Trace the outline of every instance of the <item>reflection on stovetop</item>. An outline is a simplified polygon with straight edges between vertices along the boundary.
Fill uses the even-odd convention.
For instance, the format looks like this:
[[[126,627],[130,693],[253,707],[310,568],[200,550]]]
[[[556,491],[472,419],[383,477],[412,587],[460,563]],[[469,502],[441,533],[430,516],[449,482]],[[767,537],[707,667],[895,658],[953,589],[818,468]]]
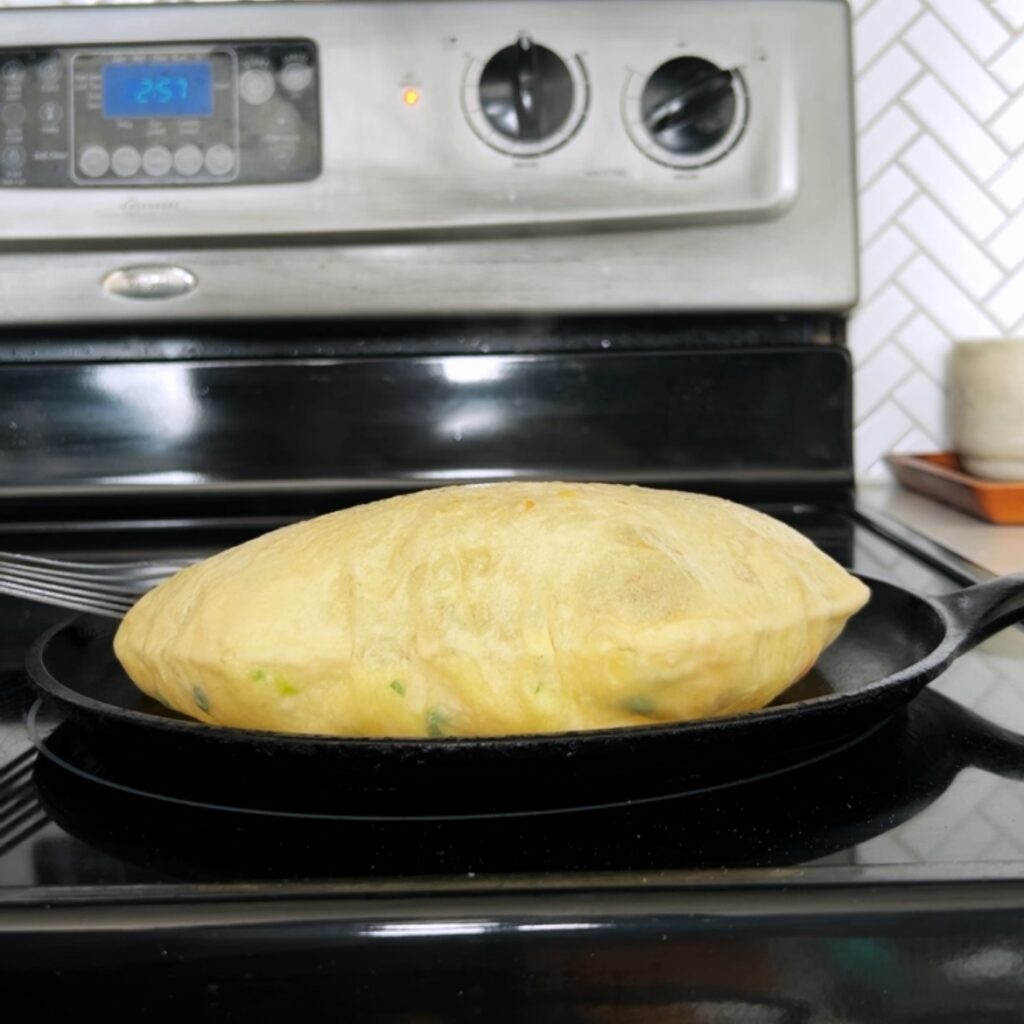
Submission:
[[[422,821],[308,820],[210,810],[149,799],[86,779],[32,750],[23,717],[35,698],[18,669],[19,647],[62,613],[6,602],[0,684],[0,890],[23,886],[130,885],[138,883],[442,877],[615,873],[640,880],[677,870],[796,866],[846,871],[852,880],[869,864],[876,878],[913,866],[961,874],[966,867],[984,876],[986,863],[1024,867],[1024,698],[1018,677],[1024,660],[1024,633],[1012,629],[966,657],[912,705],[858,741],[812,765],[742,785],[593,811],[487,820]],[[791,510],[790,517],[838,557],[860,571],[932,594],[956,588],[954,583],[889,540],[839,514],[810,515]],[[47,717],[38,724],[49,748],[72,765],[90,764],[90,753],[75,725]]]
[[[558,814],[440,820],[338,820],[254,815],[179,805],[102,785],[68,770],[44,755],[36,760],[33,781],[42,807],[64,831],[119,861],[166,879],[213,881],[273,878],[518,874],[545,871],[649,872],[676,869],[789,866],[846,850],[886,832],[923,810],[941,795],[960,771],[972,765],[1012,778],[1024,779],[1024,740],[984,722],[939,694],[929,693],[873,733],[821,762],[765,780],[595,811],[569,809]],[[36,844],[34,867],[40,884],[59,884],[67,878],[69,864],[59,841]],[[47,743],[68,764],[89,758],[88,738],[65,723]]]

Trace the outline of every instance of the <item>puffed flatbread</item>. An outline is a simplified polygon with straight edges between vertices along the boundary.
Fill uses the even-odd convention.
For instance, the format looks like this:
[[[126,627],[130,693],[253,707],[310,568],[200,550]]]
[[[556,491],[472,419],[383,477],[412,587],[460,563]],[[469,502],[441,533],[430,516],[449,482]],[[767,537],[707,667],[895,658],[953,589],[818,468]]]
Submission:
[[[867,588],[800,534],[772,518],[725,500],[693,494],[615,485],[536,482],[441,488],[362,505],[277,530],[184,570],[143,597],[124,619],[115,638],[116,655],[139,688],[178,711],[210,723],[242,728],[355,737],[481,736],[596,729],[728,715],[763,707],[807,671],[870,595]]]

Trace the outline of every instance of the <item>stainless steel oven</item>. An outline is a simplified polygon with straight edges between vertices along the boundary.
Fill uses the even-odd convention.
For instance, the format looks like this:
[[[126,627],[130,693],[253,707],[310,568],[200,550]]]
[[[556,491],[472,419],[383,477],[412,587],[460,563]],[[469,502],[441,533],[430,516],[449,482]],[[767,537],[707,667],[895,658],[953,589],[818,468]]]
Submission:
[[[375,496],[444,483],[551,477],[623,481],[723,493],[785,518],[845,564],[917,590],[947,592],[978,572],[857,506],[852,465],[852,373],[844,317],[858,295],[848,11],[842,0],[356,0],[352,2],[9,8],[0,16],[0,549],[103,561],[206,554],[286,522]],[[234,779],[231,800],[183,763],[138,765],[36,695],[22,670],[28,645],[66,612],[5,597],[0,608],[0,1000],[42,1013],[129,1005],[151,1017],[430,1020],[829,1022],[1021,1020],[1024,949],[1024,709],[1018,691],[1024,642],[1015,630],[964,657],[942,682],[875,730],[805,766],[715,789],[630,794],[603,807],[529,808],[516,816],[375,815],[354,804],[344,776],[311,788],[291,777],[269,795]]]
[[[0,309],[6,323],[39,323],[537,312],[841,310],[856,296],[848,13],[834,0],[564,0],[96,6],[0,9]]]

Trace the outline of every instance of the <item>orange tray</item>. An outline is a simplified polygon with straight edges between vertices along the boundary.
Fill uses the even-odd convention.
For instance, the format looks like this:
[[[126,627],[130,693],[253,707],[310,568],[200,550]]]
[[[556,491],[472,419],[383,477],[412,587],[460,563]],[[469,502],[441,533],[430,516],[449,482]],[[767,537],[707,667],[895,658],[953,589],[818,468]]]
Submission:
[[[944,504],[958,508],[989,522],[1005,525],[1024,524],[1024,482],[997,482],[980,479],[967,474],[955,453],[937,453],[887,456],[887,460],[900,483],[908,489],[928,496]]]

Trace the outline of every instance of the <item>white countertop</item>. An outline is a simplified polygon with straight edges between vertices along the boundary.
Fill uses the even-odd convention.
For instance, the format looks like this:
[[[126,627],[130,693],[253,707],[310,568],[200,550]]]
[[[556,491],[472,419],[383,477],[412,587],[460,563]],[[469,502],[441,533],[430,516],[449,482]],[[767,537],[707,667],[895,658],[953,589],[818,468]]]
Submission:
[[[1024,526],[996,526],[893,484],[865,484],[858,487],[858,500],[868,509],[875,508],[963,558],[997,575],[1024,571]]]

